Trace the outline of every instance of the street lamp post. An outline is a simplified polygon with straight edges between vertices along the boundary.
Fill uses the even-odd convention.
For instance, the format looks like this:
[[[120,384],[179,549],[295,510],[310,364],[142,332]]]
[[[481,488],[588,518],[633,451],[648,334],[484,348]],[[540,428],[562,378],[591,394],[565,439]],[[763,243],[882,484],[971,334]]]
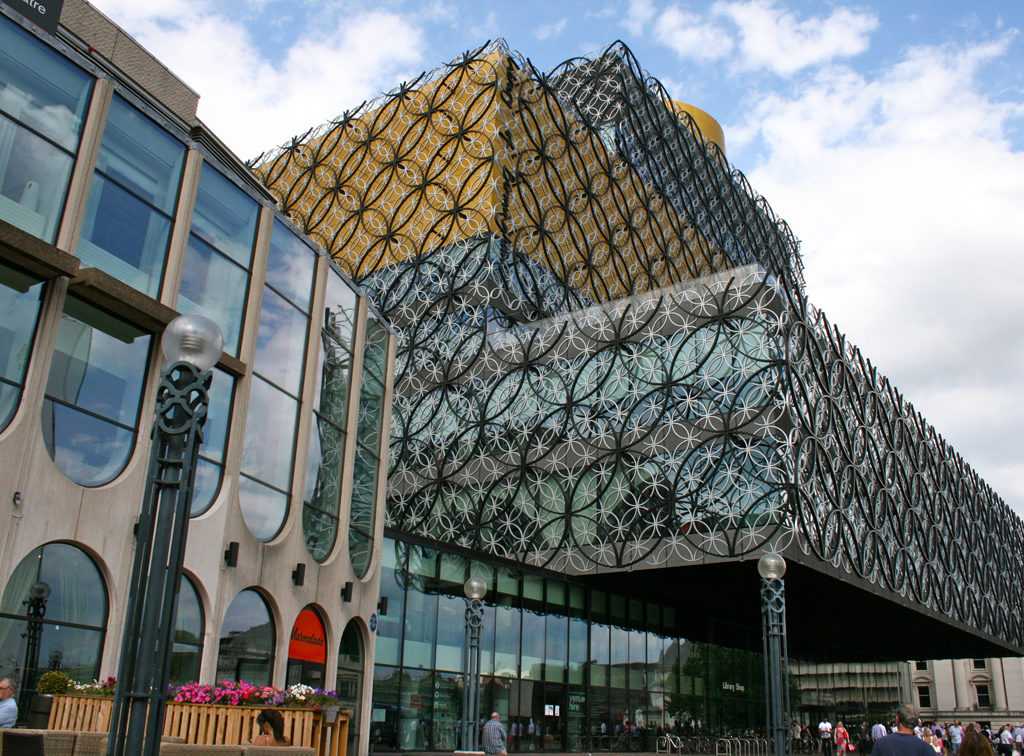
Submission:
[[[128,595],[116,688],[107,749],[108,756],[157,756],[164,718],[173,644],[173,630],[185,550],[198,451],[209,404],[208,392],[212,378],[212,367],[220,357],[223,342],[219,328],[211,319],[196,315],[181,315],[170,323],[164,333],[161,346],[168,365],[164,368],[158,390],[146,489],[137,526],[135,556]]]
[[[793,750],[789,732],[790,710],[787,661],[784,576],[786,569],[786,561],[778,553],[768,553],[758,560],[758,571],[761,577],[761,600],[765,678],[766,719],[773,747],[772,756],[789,756]]]
[[[51,593],[51,586],[43,580],[38,580],[30,586],[28,598],[22,602],[26,607],[27,620],[25,633],[26,645],[25,664],[22,677],[19,704],[19,710],[28,711],[28,703],[38,678],[38,668],[43,622],[46,612],[47,601]]]
[[[487,590],[486,582],[478,577],[471,577],[464,583],[464,591],[466,598],[466,641],[464,651],[464,679],[462,712],[463,725],[461,745],[463,751],[477,751],[479,702],[480,630],[484,615],[483,600]]]

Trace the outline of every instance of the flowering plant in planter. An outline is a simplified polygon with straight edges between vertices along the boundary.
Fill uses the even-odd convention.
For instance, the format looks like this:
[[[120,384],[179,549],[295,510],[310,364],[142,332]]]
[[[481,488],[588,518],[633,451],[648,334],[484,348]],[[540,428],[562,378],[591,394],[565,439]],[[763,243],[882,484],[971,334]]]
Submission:
[[[224,705],[290,707],[299,707],[319,709],[340,706],[340,701],[334,692],[299,684],[282,689],[264,685],[255,685],[241,681],[223,681],[213,685],[193,683],[170,688],[168,700],[181,703],[208,703]]]
[[[114,677],[108,677],[105,681],[94,680],[90,683],[78,683],[72,682],[71,686],[67,692],[77,695],[114,696],[116,685],[116,681]]]

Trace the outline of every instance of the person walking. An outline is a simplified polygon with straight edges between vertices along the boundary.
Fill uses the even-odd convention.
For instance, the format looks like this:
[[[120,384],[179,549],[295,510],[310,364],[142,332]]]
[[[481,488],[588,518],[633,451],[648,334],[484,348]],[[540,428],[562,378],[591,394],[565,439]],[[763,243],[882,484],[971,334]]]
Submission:
[[[834,731],[834,739],[837,756],[842,756],[847,749],[847,745],[849,742],[849,734],[844,725],[843,721],[839,720]]]
[[[958,756],[964,736],[964,729],[958,719],[948,729],[948,734],[951,751],[953,756]]]
[[[832,734],[833,726],[826,715],[819,724],[818,729],[821,752],[822,756],[830,756],[832,749]]]
[[[918,725],[919,717],[916,707],[911,704],[904,704],[896,711],[896,732],[881,738],[874,743],[872,756],[936,756],[931,746],[915,735],[914,729]]]
[[[482,739],[482,745],[483,749],[486,754],[496,754],[507,755],[506,747],[507,735],[504,727],[500,721],[500,717],[497,712],[493,712],[483,728]]]

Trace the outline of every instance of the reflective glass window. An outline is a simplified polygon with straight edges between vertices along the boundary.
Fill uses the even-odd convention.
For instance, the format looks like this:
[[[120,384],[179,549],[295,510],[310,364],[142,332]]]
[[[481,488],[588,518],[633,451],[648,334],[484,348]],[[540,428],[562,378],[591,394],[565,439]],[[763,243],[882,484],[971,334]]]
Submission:
[[[308,312],[311,300],[312,282],[316,258],[316,253],[298,236],[296,231],[288,226],[280,220],[275,220],[272,233],[267,266],[266,283],[304,312]]]
[[[352,620],[348,623],[342,636],[339,649],[338,666],[335,690],[343,708],[351,713],[349,723],[348,746],[347,753],[355,754],[358,741],[359,724],[362,700],[363,659],[364,655],[362,635],[356,621]]]
[[[0,654],[5,670],[18,684],[19,706],[25,712],[39,676],[49,669],[61,670],[74,680],[85,683],[98,678],[108,609],[106,588],[96,564],[80,549],[67,543],[51,543],[35,549],[17,565],[7,583],[0,604]]]
[[[298,401],[254,374],[251,383],[241,468],[242,478],[253,479],[240,489],[240,504],[244,518],[256,536],[262,540],[270,540],[278,533],[286,518],[294,455]]]
[[[254,364],[254,370],[268,380],[293,395],[299,396],[303,372],[308,326],[308,316],[267,286],[264,291]]]
[[[6,427],[13,417],[20,401],[37,323],[43,286],[42,281],[0,263],[0,430]]]
[[[183,313],[197,313],[212,318],[220,327],[224,336],[224,350],[237,356],[242,319],[244,312],[259,205],[209,164],[203,164],[201,171],[177,310]]]
[[[213,375],[209,396],[209,405],[206,422],[203,428],[203,440],[200,447],[190,515],[196,516],[206,511],[212,504],[220,488],[223,472],[223,460],[231,418],[231,412],[233,403],[235,380],[231,375],[213,367]]]
[[[203,644],[204,622],[204,614],[197,590],[190,577],[183,574],[177,605],[170,673],[170,683],[178,685],[198,680],[199,676]]]
[[[221,629],[215,681],[244,681],[259,685],[270,685],[272,674],[276,633],[268,607],[259,593],[251,589],[245,589],[237,595],[228,608]]]
[[[354,464],[349,535],[349,552],[354,571],[360,578],[367,573],[372,553],[376,511],[378,482],[383,429],[384,398],[387,367],[388,333],[382,323],[371,317],[367,321],[362,378],[359,395],[355,460]]]
[[[380,600],[378,612],[378,626],[376,632],[375,659],[376,663],[398,664],[400,660],[405,591],[404,584],[399,577],[401,566],[396,542],[388,539],[383,544],[380,586]]]
[[[248,475],[285,491],[289,488],[292,465],[292,454],[294,446],[294,432],[297,416],[297,402],[259,377],[254,377],[250,390],[250,398],[241,470]]]
[[[151,339],[150,335],[91,305],[69,296],[66,300],[50,371],[42,413],[43,440],[56,465],[69,478],[82,486],[99,486],[111,481],[124,469],[134,447],[142,391]]]
[[[192,223],[192,232],[246,269],[250,268],[252,251],[259,211],[259,204],[210,165],[203,164]]]
[[[265,542],[272,540],[280,531],[288,508],[288,494],[265,485],[243,475],[239,477],[239,496],[242,515],[247,526],[256,538]]]
[[[158,297],[186,150],[183,145],[119,96],[115,96],[111,104],[87,205],[77,252],[84,266],[96,267],[154,298]]]
[[[224,339],[224,351],[237,355],[248,284],[248,272],[194,236],[190,236],[187,248],[178,303],[178,312],[201,314],[214,320],[221,329]]]
[[[8,19],[0,17],[0,218],[48,242],[53,242],[61,215],[83,121],[92,88],[92,78]]]
[[[320,344],[313,401],[314,406],[313,429],[310,434],[304,490],[303,521],[304,537],[311,556],[318,561],[326,559],[334,545],[338,529],[340,497],[352,363],[352,339],[355,320],[357,296],[345,281],[332,267],[329,271],[320,336]]]

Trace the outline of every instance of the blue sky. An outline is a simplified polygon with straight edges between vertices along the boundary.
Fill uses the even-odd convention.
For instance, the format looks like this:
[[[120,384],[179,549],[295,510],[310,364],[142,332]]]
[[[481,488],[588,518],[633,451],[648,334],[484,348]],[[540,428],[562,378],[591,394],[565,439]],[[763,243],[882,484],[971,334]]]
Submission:
[[[1009,504],[1024,514],[1024,85],[1024,2],[897,0],[851,3],[778,0],[539,2],[535,0],[440,0],[366,3],[311,0],[94,0],[94,4],[135,37],[201,95],[199,115],[240,157],[250,157],[499,35],[543,70],[621,39],[674,97],[705,109],[724,126],[728,156],[802,241],[809,298],[828,315]]]

